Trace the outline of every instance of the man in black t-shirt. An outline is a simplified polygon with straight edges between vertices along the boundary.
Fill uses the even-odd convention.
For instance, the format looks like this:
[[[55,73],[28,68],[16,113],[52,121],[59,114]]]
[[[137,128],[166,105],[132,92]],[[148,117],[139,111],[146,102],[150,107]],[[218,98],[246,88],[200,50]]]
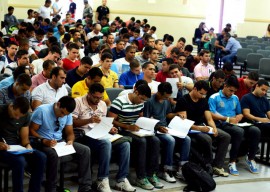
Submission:
[[[199,153],[202,153],[206,164],[211,163],[213,167],[214,174],[225,177],[230,175],[224,171],[223,166],[229,143],[231,138],[229,134],[217,128],[213,120],[211,115],[206,97],[207,92],[209,88],[206,82],[201,80],[201,81],[196,82],[193,89],[190,93],[185,95],[177,101],[175,111],[178,115],[196,122],[191,128],[191,130],[200,131],[199,133],[190,133],[189,135],[193,142],[191,145],[192,148],[196,148]],[[217,149],[214,161],[213,159],[212,148],[212,140],[215,140],[217,144]],[[204,134],[209,132],[211,134]]]
[[[224,28],[221,33],[217,38],[214,45],[215,45],[215,59],[214,57],[215,68],[217,69],[219,68],[218,63],[219,65],[219,60],[222,56],[222,48],[224,48],[226,46],[224,40],[223,42],[224,34],[228,32],[228,29],[226,28]]]
[[[209,86],[209,90],[207,92],[207,96],[206,99],[207,97],[207,101],[211,95],[218,92],[218,91],[222,89],[225,79],[225,73],[220,69],[214,72],[210,75],[208,84]]]
[[[102,5],[97,8],[96,13],[96,22],[99,23],[100,23],[102,17],[105,16],[108,18],[109,18],[109,15],[110,11],[108,7],[106,6],[107,2],[107,0],[102,0]]]

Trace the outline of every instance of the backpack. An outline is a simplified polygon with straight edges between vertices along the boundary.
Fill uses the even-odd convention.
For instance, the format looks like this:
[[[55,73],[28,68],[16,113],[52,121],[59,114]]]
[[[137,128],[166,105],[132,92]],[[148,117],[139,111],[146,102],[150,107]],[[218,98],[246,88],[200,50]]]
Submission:
[[[187,183],[187,185],[184,189],[183,191],[195,191],[206,192],[214,190],[216,188],[216,184],[214,180],[210,174],[208,173],[200,166],[199,165],[192,162],[188,162],[182,166],[182,172],[185,179]]]

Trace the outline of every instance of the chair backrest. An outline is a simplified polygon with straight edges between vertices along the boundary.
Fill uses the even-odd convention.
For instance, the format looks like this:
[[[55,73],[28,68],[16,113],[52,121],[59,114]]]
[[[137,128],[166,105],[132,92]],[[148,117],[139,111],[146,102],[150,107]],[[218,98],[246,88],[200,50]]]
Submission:
[[[261,58],[263,58],[263,55],[258,53],[249,53],[247,56],[246,64],[247,62],[246,69],[248,71],[253,71],[258,72],[259,70],[259,63]]]
[[[257,50],[261,49],[261,46],[255,45],[249,45],[246,47],[252,49],[255,54],[257,51]]]
[[[262,77],[266,78],[270,78],[270,58],[261,58],[259,64],[259,75]]]
[[[245,42],[240,42],[240,43],[242,47],[243,48],[247,48],[247,43]]]
[[[259,38],[256,36],[248,36],[245,38],[252,40],[257,40]]]
[[[254,44],[259,42],[256,40],[251,40],[247,39],[245,42],[249,45],[253,45]]]
[[[260,46],[262,48],[260,49],[265,49],[266,45],[263,43],[256,43],[252,45]]]
[[[241,48],[237,50],[237,62],[244,63],[244,62],[246,59],[248,54],[253,52],[253,50],[248,48]]]
[[[119,93],[125,89],[119,88],[106,88],[106,91],[108,95],[111,102],[118,97]]]
[[[266,50],[270,50],[270,46],[266,46],[265,49]]]
[[[260,49],[256,51],[258,52],[256,53],[262,54],[265,58],[269,57],[270,53],[270,50],[264,50]]]

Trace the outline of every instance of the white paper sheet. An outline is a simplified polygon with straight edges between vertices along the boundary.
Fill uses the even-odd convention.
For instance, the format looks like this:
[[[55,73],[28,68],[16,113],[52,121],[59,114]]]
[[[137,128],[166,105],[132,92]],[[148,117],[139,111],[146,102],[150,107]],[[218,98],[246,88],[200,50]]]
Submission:
[[[6,151],[19,151],[28,150],[26,148],[20,145],[9,145],[10,148]]]
[[[95,125],[91,130],[86,133],[86,136],[88,136],[94,139],[99,139],[105,137],[109,132],[113,126],[113,124],[112,123],[114,118],[106,117],[101,117],[101,122]]]
[[[177,82],[179,82],[179,78],[166,78],[166,82],[169,82],[171,84],[172,88],[172,93],[171,98],[177,98],[178,89],[177,86]]]
[[[76,153],[75,149],[74,149],[73,145],[67,145],[66,142],[60,142],[56,144],[57,145],[53,147],[58,155],[58,157],[60,157],[75,153]]]
[[[187,119],[183,119],[178,116],[175,116],[171,121],[169,125],[167,126],[171,129],[173,129],[181,132],[183,136],[185,134],[187,135],[189,130],[190,130],[191,127],[194,123],[194,121]]]
[[[124,137],[122,135],[118,134],[113,134],[115,135],[109,134],[108,134],[102,138],[99,139],[108,139],[112,142],[113,142],[121,138],[122,137]]]
[[[139,127],[146,130],[154,132],[155,125],[160,121],[158,120],[150,118],[142,117],[141,117],[139,118],[138,118],[135,124]]]

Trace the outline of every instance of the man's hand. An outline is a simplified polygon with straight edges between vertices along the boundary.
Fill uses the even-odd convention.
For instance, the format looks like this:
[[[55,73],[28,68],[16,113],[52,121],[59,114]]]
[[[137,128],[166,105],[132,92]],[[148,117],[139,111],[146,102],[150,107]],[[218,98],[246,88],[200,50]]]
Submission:
[[[230,117],[229,122],[229,123],[233,124],[237,124],[239,121],[234,117]]]
[[[42,139],[44,140],[42,141],[45,146],[50,147],[54,147],[57,143],[57,141],[55,140]]]
[[[214,137],[217,137],[218,136],[218,132],[217,128],[213,128],[213,133]]]
[[[67,140],[67,145],[73,145],[73,141],[69,140],[68,142]]]
[[[168,133],[168,132],[167,128],[166,128],[162,126],[161,125],[158,129],[159,132],[164,133]]]
[[[270,122],[270,119],[266,118],[259,118],[259,120],[258,118],[259,122],[263,123],[267,123]]]
[[[139,131],[140,129],[141,128],[136,125],[134,123],[133,125],[129,125],[128,130],[133,131]]]
[[[0,142],[0,150],[8,150],[9,149],[9,145],[3,142]]]
[[[207,126],[200,126],[200,131],[203,132],[209,132],[210,130],[211,129]]]
[[[118,133],[118,129],[114,127],[112,127],[110,131],[111,134],[117,134]]]
[[[100,123],[101,120],[99,116],[95,115],[93,115],[90,119],[90,123]]]

